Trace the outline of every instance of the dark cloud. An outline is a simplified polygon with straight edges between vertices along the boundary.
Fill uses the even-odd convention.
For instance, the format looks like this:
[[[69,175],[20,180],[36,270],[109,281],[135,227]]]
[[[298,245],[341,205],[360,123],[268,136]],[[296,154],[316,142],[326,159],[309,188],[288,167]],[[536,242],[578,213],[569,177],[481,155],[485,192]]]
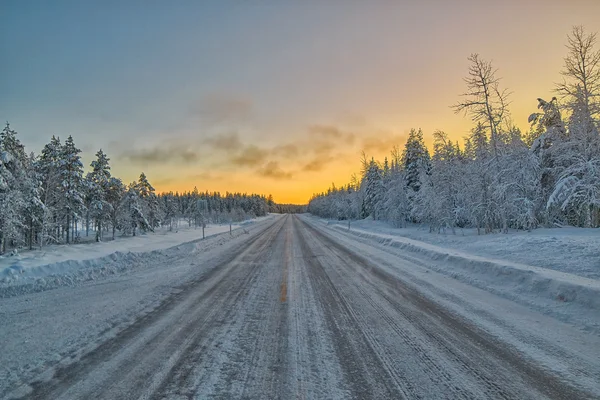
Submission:
[[[197,162],[200,158],[200,153],[193,149],[187,144],[176,144],[165,147],[156,147],[148,149],[132,150],[128,150],[120,154],[119,158],[130,161],[137,164],[152,164],[156,163],[163,164],[171,164],[175,163],[190,164]]]
[[[254,145],[250,145],[245,148],[237,155],[231,158],[232,163],[238,166],[256,166],[262,164],[265,160],[269,153],[269,151],[258,147]]]
[[[253,106],[251,101],[241,98],[220,94],[209,94],[199,101],[191,105],[189,112],[192,116],[196,116],[200,118],[205,122],[212,124],[217,124],[246,121],[249,120],[252,115]]]
[[[229,151],[233,150],[237,150],[242,149],[243,145],[237,133],[233,132],[216,135],[206,139],[204,142],[213,148],[219,150]]]
[[[282,170],[278,162],[274,161],[270,161],[258,170],[257,172],[262,176],[278,180],[291,179],[293,175],[289,172]]]

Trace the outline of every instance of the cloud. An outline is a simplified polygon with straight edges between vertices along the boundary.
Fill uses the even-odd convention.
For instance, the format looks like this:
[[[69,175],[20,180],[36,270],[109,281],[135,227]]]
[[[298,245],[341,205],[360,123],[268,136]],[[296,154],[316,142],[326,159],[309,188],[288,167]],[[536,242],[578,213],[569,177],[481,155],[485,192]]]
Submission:
[[[168,185],[176,181],[175,179],[171,178],[160,178],[158,179],[152,181],[152,182],[155,186],[159,186]]]
[[[251,118],[253,110],[253,105],[251,101],[241,98],[215,93],[206,96],[197,102],[191,105],[189,111],[190,115],[199,117],[205,122],[217,125],[225,123],[240,122],[246,121]]]
[[[293,177],[292,173],[284,171],[280,167],[278,162],[274,161],[270,161],[262,167],[256,171],[262,176],[278,180],[289,179]]]
[[[196,174],[189,175],[188,178],[192,180],[212,180],[218,177],[216,176],[210,172],[206,171],[204,172],[203,172]]]
[[[182,144],[174,144],[167,147],[157,146],[149,149],[129,150],[122,152],[119,156],[120,159],[125,159],[137,164],[149,164],[156,163],[163,164],[174,163],[191,164],[197,162],[200,158],[200,153],[190,147],[189,144]]]
[[[340,138],[345,135],[336,127],[329,125],[311,125],[308,129],[310,135],[315,136],[327,138]]]
[[[391,151],[394,146],[399,146],[406,142],[406,138],[404,136],[400,135],[381,134],[376,136],[370,136],[363,138],[362,143],[362,149],[366,152],[387,152]]]
[[[219,150],[229,151],[234,150],[239,150],[243,145],[237,133],[233,132],[216,135],[207,139],[203,142],[210,146],[214,149]]]
[[[280,156],[288,159],[291,158],[296,158],[300,153],[300,151],[297,144],[287,144],[285,145],[281,145],[274,147],[271,151],[272,154],[276,156]]]
[[[335,160],[334,159],[333,157],[317,157],[302,167],[302,170],[308,172],[315,172],[323,170],[326,165]]]
[[[256,166],[263,163],[268,155],[268,150],[262,149],[254,145],[250,145],[245,148],[237,155],[231,158],[232,163],[238,166]]]
[[[312,125],[308,127],[309,135],[326,141],[333,140],[343,141],[345,145],[346,144],[350,145],[354,143],[355,138],[355,134],[350,132],[346,132],[335,126],[331,125]]]

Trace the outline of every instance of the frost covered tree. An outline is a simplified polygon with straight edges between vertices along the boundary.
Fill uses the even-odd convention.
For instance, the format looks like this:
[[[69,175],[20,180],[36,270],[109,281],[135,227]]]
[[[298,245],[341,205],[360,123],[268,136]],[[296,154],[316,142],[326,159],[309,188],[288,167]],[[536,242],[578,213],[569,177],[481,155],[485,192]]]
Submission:
[[[47,210],[41,198],[41,178],[37,168],[37,160],[34,154],[31,153],[25,166],[27,179],[22,182],[22,189],[24,200],[24,212],[27,230],[26,242],[29,249],[31,250],[37,242],[39,237],[43,231],[43,225],[47,214]]]
[[[59,173],[61,181],[60,188],[59,217],[61,222],[64,222],[64,229],[67,245],[77,235],[76,226],[77,221],[84,209],[84,196],[82,192],[83,172],[83,166],[80,155],[81,150],[76,147],[72,136],[69,136],[62,147],[60,152],[59,167]]]
[[[420,210],[415,205],[418,200],[417,195],[430,171],[431,166],[430,161],[430,155],[428,150],[424,143],[423,133],[421,129],[411,129],[403,152],[401,161],[403,169],[405,182],[407,189],[406,193],[413,213],[411,220],[416,223],[420,218]]]
[[[379,219],[383,196],[384,192],[382,171],[377,163],[372,159],[371,159],[364,175],[361,187],[364,191],[364,210],[365,216],[371,216],[375,219]]]
[[[480,122],[488,127],[490,134],[490,141],[493,157],[498,158],[498,149],[501,135],[500,128],[506,117],[508,110],[508,98],[509,92],[505,89],[500,89],[500,78],[496,77],[496,69],[494,69],[491,62],[481,59],[478,54],[472,54],[468,59],[471,64],[468,71],[468,75],[464,80],[468,90],[462,95],[465,99],[452,106],[456,113],[464,112],[466,115],[470,115],[474,122]]]
[[[547,209],[555,218],[562,222],[588,227],[600,225],[600,202],[598,193],[600,192],[600,136],[599,132],[600,112],[600,50],[595,49],[596,43],[596,33],[586,34],[582,26],[575,26],[567,39],[567,55],[564,60],[565,64],[562,73],[564,80],[555,88],[565,103],[565,108],[568,114],[566,134],[549,149],[552,156],[552,190],[547,199]]]
[[[424,175],[424,181],[417,195],[415,213],[420,220],[429,222],[432,229],[437,230],[449,228],[454,232],[455,227],[461,225],[464,215],[464,206],[461,202],[459,190],[461,186],[459,182],[461,175],[461,151],[448,137],[444,131],[435,131],[434,136],[434,150],[431,165],[431,173]]]
[[[61,177],[60,173],[61,153],[62,145],[58,137],[52,136],[50,142],[44,146],[36,162],[36,170],[41,182],[40,196],[45,208],[44,216],[41,222],[41,228],[39,240],[40,247],[49,242],[58,242],[60,237],[59,230],[60,229],[57,218],[57,213],[61,197]]]
[[[140,195],[137,182],[132,182],[128,187],[128,189],[123,198],[120,205],[119,226],[122,231],[126,234],[137,235],[138,230],[147,231],[151,229],[150,223],[144,214],[143,205],[143,201]]]
[[[141,202],[142,211],[148,220],[150,229],[153,229],[161,225],[161,212],[158,199],[154,188],[147,179],[146,175],[142,172],[135,186],[137,192]]]
[[[421,186],[424,175],[429,173],[430,165],[430,154],[424,142],[423,133],[421,129],[411,129],[402,156],[402,163],[405,174],[406,186],[414,192],[418,192]]]
[[[169,226],[169,231],[172,231],[174,226],[176,223],[178,215],[177,199],[173,193],[174,192],[170,192],[161,197],[163,214],[163,220],[165,224]]]
[[[120,226],[120,218],[122,214],[122,206],[127,205],[122,201],[127,192],[125,186],[119,178],[111,177],[108,181],[104,199],[109,206],[108,213],[108,218],[112,231],[112,239],[115,239],[116,231]]]
[[[27,187],[30,183],[26,168],[28,163],[28,159],[25,153],[24,148],[17,136],[17,132],[10,128],[10,124],[7,122],[5,127],[0,133],[0,252],[5,253],[9,245],[13,247],[23,242],[23,236],[27,226],[25,220],[25,215],[26,203],[25,194]]]
[[[107,199],[111,177],[109,159],[101,148],[96,154],[96,160],[91,162],[92,171],[85,177],[88,184],[87,196],[88,202],[88,211],[90,216],[94,219],[96,228],[96,241],[100,241],[102,237],[102,231],[104,226],[104,222],[109,219],[112,205]]]
[[[571,110],[570,123],[576,124],[578,128],[587,131],[594,131],[598,134],[600,119],[600,50],[595,49],[597,33],[587,34],[582,26],[575,26],[567,39],[567,46],[568,53],[564,60],[565,64],[561,73],[564,77],[563,82],[557,85],[556,90],[566,102],[566,106]]]

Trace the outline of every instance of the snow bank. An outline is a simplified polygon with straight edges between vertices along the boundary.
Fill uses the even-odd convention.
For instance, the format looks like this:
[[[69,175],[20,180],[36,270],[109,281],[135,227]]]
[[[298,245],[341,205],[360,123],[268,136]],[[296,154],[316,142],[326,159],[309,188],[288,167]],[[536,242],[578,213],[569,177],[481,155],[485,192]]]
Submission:
[[[456,229],[456,235],[447,229],[445,233],[431,233],[427,226],[411,225],[405,228],[396,228],[383,221],[361,220],[352,222],[352,229],[358,228],[369,232],[386,234],[398,237],[404,237],[439,246],[445,248],[449,248],[488,258],[500,259],[569,273],[593,279],[600,279],[600,229],[567,227],[561,228],[544,228],[536,229],[530,232],[524,231],[511,230],[509,234],[492,234],[478,235],[476,229]],[[329,223],[347,227],[347,223],[336,221],[329,221]]]
[[[494,258],[475,255],[470,253],[400,236],[381,233],[363,229],[352,228],[349,232],[346,226],[336,223],[328,223],[329,227],[339,232],[375,242],[385,247],[403,250],[403,254],[410,258],[410,254],[417,256],[412,261],[461,281],[506,297],[531,303],[534,297],[552,301],[556,305],[563,303],[570,303],[592,310],[600,310],[600,280],[561,271]],[[545,256],[533,247],[529,250],[543,262]],[[562,257],[566,260],[571,256],[568,252],[563,252]],[[588,262],[600,262],[600,257],[594,260]],[[510,248],[504,250],[510,253]]]
[[[229,239],[229,225],[212,225],[205,228],[206,240],[202,240],[202,229],[182,229],[176,232],[168,232],[150,233],[134,237],[119,238],[113,241],[97,243],[50,246],[42,250],[35,250],[0,258],[0,297],[9,297],[25,293],[41,291],[67,285],[74,285],[83,281],[94,280],[104,276],[133,271],[141,267],[170,259],[192,252],[205,251],[222,244]],[[267,216],[232,225],[232,236],[236,237],[247,232],[249,225],[272,218]]]

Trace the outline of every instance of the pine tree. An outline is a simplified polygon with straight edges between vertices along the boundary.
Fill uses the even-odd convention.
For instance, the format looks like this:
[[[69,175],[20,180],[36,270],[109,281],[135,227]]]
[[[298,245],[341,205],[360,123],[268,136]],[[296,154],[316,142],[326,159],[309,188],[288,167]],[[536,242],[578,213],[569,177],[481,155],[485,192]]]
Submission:
[[[40,197],[45,208],[44,216],[41,222],[41,229],[39,243],[41,248],[47,241],[58,242],[59,240],[58,208],[60,202],[62,189],[60,169],[61,167],[61,153],[62,145],[58,137],[52,136],[51,141],[45,145],[36,163],[36,173],[40,177],[41,185]]]
[[[0,136],[0,229],[0,252],[4,253],[9,245],[14,246],[23,243],[24,233],[27,228],[25,215],[26,207],[25,193],[30,182],[27,174],[26,167],[28,160],[23,146],[17,136],[17,132],[11,129],[8,121]]]
[[[65,222],[64,229],[66,236],[66,243],[70,243],[71,239],[75,237],[77,220],[84,208],[84,203],[82,191],[83,173],[83,166],[80,155],[81,150],[76,147],[72,136],[69,136],[62,147],[60,155],[60,160],[59,171],[61,179],[61,187],[62,201],[60,205],[61,220]]]
[[[138,182],[134,182],[130,184],[126,193],[122,200],[120,207],[119,226],[123,232],[127,234],[130,233],[135,237],[139,229],[145,231],[150,229],[150,225],[145,215],[144,214],[142,202],[138,188]]]
[[[108,183],[105,195],[105,200],[109,205],[109,220],[112,230],[112,239],[115,239],[116,230],[120,228],[120,218],[123,213],[122,210],[123,200],[126,194],[126,190],[125,186],[119,178],[111,177],[108,182]]]
[[[142,212],[146,217],[149,222],[148,229],[152,230],[160,225],[161,221],[160,209],[157,196],[154,188],[147,179],[146,175],[142,172],[137,183],[134,185],[141,201]]]
[[[378,164],[371,158],[363,183],[365,195],[364,202],[364,208],[365,216],[371,215],[375,219],[381,218],[380,211],[382,205],[381,202],[383,198],[383,181],[382,172]]]
[[[402,163],[405,174],[406,186],[414,192],[418,192],[421,186],[424,174],[430,173],[430,157],[429,152],[424,143],[423,134],[421,129],[417,130],[411,129],[402,157]]]
[[[96,225],[96,241],[101,241],[103,224],[109,218],[112,205],[107,200],[107,196],[111,179],[109,159],[101,149],[96,154],[96,160],[91,162],[92,171],[87,175],[86,179],[89,183],[88,197],[89,201],[89,211],[92,218],[94,218]]]

